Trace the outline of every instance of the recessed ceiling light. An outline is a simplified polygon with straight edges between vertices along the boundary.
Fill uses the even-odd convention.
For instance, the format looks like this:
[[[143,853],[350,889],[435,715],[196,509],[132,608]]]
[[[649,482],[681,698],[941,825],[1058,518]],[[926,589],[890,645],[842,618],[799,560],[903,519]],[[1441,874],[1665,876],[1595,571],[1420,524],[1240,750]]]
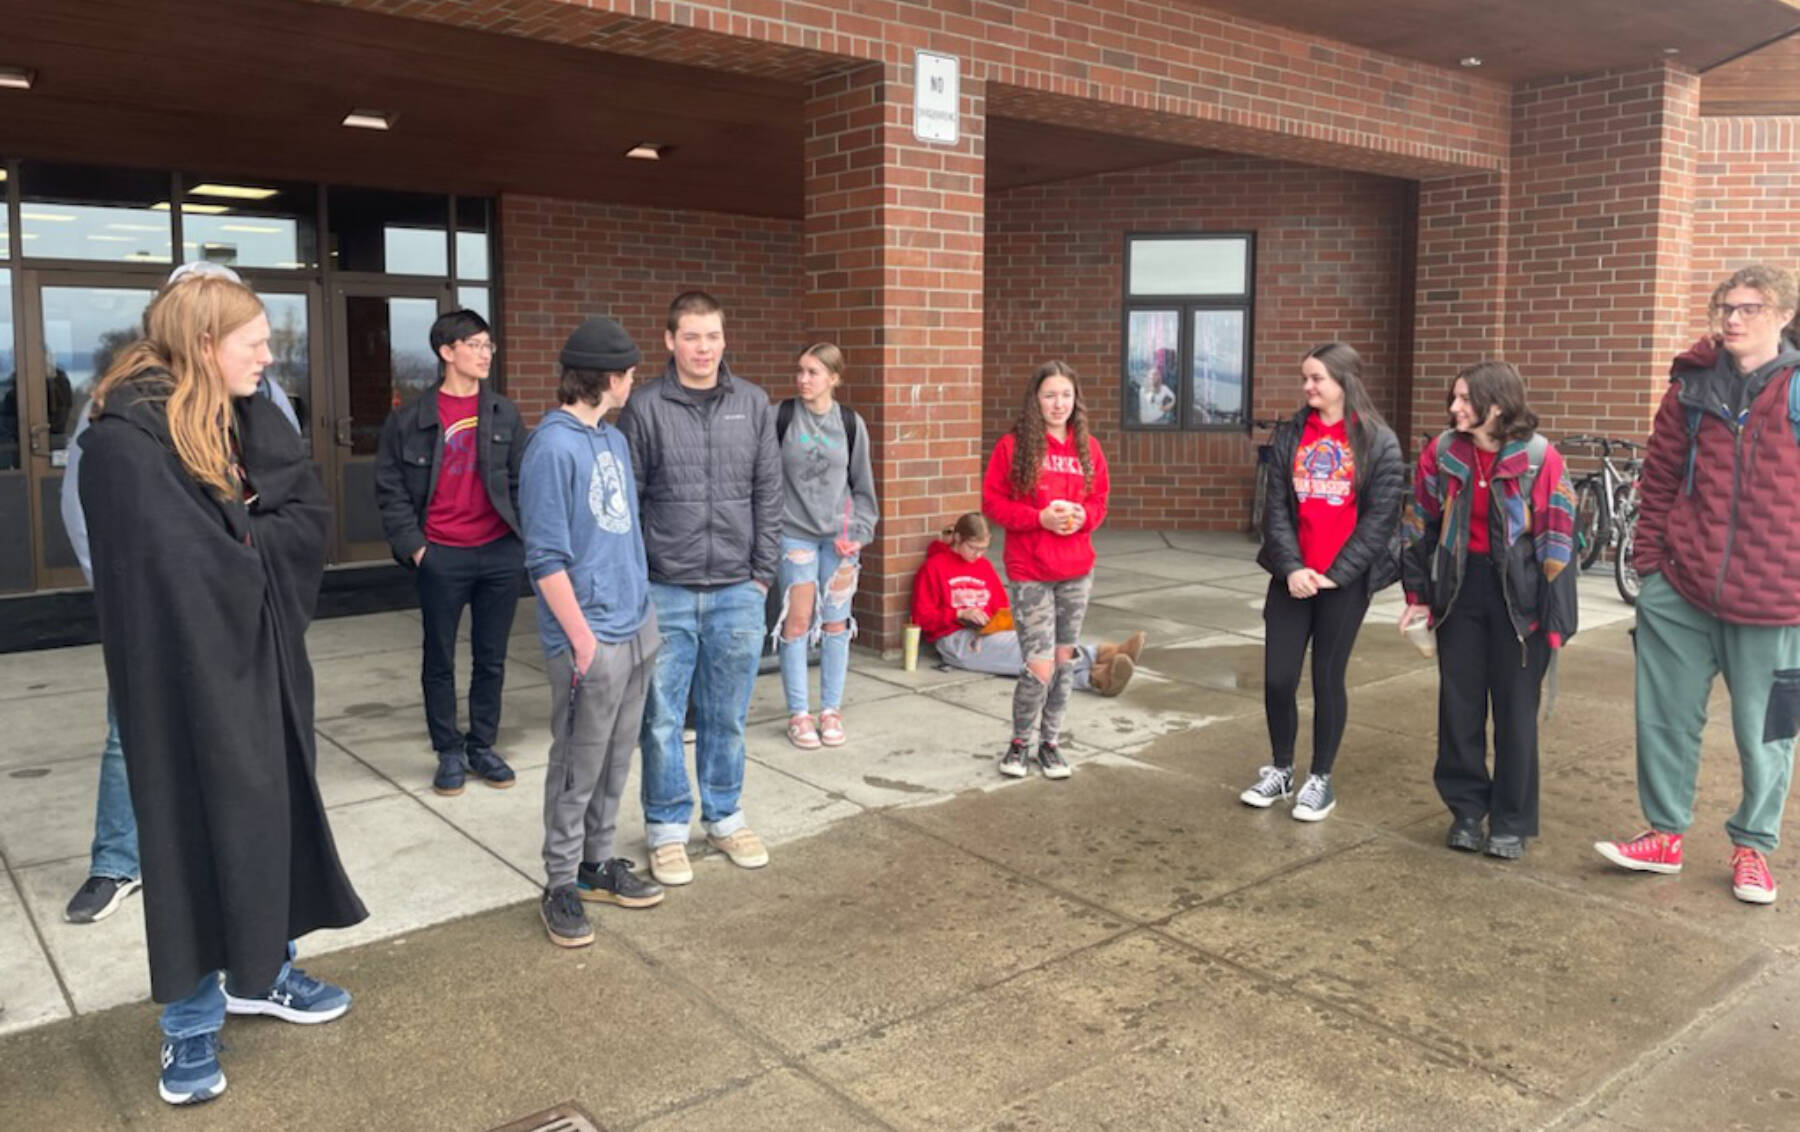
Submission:
[[[32,89],[35,79],[35,72],[25,67],[5,65],[0,67],[0,88],[6,88],[24,90]]]
[[[1481,57],[1472,55],[1464,57],[1459,60],[1459,65],[1466,68],[1473,68],[1483,66],[1483,60]]]
[[[625,153],[626,158],[655,161],[660,159],[663,154],[669,150],[669,146],[656,142],[639,142]]]
[[[230,212],[230,206],[187,202],[183,202],[182,209],[184,213],[205,214],[218,214]],[[169,202],[165,201],[151,205],[149,210],[166,212],[170,210],[171,206]]]
[[[77,219],[76,215],[38,211],[22,211],[20,215],[22,219],[40,222],[70,222]]]
[[[1662,53],[1666,56],[1672,56],[1677,55],[1681,52],[1679,47],[1665,47]]]
[[[188,195],[211,196],[230,199],[263,200],[278,194],[279,190],[275,189],[214,183],[207,182],[197,185],[187,190]]]
[[[347,127],[385,131],[391,129],[397,119],[396,115],[377,110],[357,109],[344,116],[341,124]]]

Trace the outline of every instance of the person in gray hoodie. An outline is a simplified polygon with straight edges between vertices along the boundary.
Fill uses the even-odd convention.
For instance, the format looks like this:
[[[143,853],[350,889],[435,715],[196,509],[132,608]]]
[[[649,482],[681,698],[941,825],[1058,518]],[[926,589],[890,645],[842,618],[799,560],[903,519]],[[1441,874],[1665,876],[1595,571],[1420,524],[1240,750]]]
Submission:
[[[660,633],[649,595],[646,558],[630,451],[621,433],[602,419],[628,400],[640,353],[624,330],[610,318],[594,317],[575,331],[561,352],[560,407],[546,414],[533,433],[521,465],[519,495],[526,567],[538,595],[537,623],[550,674],[552,742],[545,785],[543,854],[547,880],[539,911],[553,944],[570,948],[590,945],[595,937],[582,904],[584,900],[641,909],[662,902],[663,889],[631,872],[635,862],[613,856],[614,832]]]

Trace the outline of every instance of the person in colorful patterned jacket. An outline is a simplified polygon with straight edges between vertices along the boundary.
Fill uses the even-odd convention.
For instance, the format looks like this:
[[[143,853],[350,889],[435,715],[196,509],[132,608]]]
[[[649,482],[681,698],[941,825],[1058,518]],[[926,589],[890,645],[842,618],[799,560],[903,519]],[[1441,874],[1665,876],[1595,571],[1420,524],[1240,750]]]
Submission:
[[[1446,838],[1449,848],[1510,860],[1523,857],[1526,839],[1538,834],[1538,712],[1541,688],[1553,654],[1572,638],[1577,628],[1576,569],[1572,569],[1574,496],[1562,456],[1536,431],[1538,420],[1526,402],[1523,379],[1509,363],[1483,360],[1457,376],[1450,395],[1451,428],[1423,446],[1406,512],[1403,575],[1407,605],[1400,619],[1401,632],[1425,617],[1437,630],[1440,683],[1435,784],[1453,819]],[[1487,766],[1487,722],[1490,702],[1493,710],[1493,771]]]
[[[1737,271],[1713,292],[1710,309],[1715,330],[1677,358],[1654,422],[1642,473],[1634,564],[1644,582],[1636,608],[1636,757],[1639,800],[1650,828],[1630,841],[1598,841],[1594,847],[1605,859],[1627,869],[1672,875],[1683,868],[1683,835],[1690,824],[1708,700],[1717,675],[1725,675],[1742,778],[1742,800],[1725,827],[1732,845],[1733,893],[1747,903],[1772,904],[1778,891],[1764,854],[1776,850],[1800,726],[1800,510],[1795,492],[1800,482],[1800,347],[1783,339],[1782,328],[1796,313],[1797,287],[1794,275],[1780,268],[1754,264]]]

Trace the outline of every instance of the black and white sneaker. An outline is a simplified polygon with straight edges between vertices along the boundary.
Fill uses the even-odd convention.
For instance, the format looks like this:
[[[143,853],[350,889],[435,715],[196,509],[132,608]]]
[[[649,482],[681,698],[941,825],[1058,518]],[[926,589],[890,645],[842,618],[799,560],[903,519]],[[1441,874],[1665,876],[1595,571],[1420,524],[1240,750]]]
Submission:
[[[1259,769],[1259,781],[1240,794],[1240,800],[1247,805],[1259,808],[1268,808],[1276,802],[1290,797],[1293,791],[1293,769],[1268,765]]]
[[[1067,779],[1072,775],[1072,769],[1061,754],[1058,745],[1053,742],[1042,742],[1038,748],[1037,759],[1043,776],[1047,779]]]
[[[1335,795],[1328,775],[1310,774],[1295,799],[1291,815],[1297,821],[1315,822],[1323,820],[1335,808]]]
[[[540,913],[552,943],[562,948],[578,948],[590,945],[594,942],[595,934],[588,919],[576,885],[564,884],[544,892],[540,906]]]
[[[1010,742],[1008,747],[999,760],[999,770],[1001,774],[1011,777],[1024,777],[1030,772],[1026,741],[1015,739]]]
[[[78,924],[92,923],[106,918],[116,911],[125,899],[142,887],[140,878],[117,878],[102,876],[90,876],[66,905],[64,917],[67,922]]]
[[[611,903],[626,908],[646,908],[661,903],[665,896],[665,890],[660,884],[639,877],[633,871],[634,862],[623,858],[612,858],[595,866],[583,861],[578,870],[577,888],[582,901]]]

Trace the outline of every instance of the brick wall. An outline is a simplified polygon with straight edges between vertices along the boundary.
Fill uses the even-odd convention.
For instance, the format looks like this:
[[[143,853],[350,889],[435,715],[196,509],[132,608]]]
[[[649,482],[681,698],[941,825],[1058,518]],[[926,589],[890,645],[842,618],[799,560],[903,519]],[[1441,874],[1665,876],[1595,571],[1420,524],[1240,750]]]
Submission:
[[[507,391],[532,423],[555,402],[558,352],[570,332],[588,315],[606,314],[620,321],[645,354],[640,378],[660,373],[667,356],[662,339],[668,303],[683,290],[705,289],[725,305],[728,366],[780,397],[791,388],[793,357],[804,346],[802,232],[796,221],[508,195],[500,203],[504,365]]]
[[[1677,66],[1660,66],[1521,86],[1515,93],[1509,237],[1506,356],[1520,368],[1544,429],[1550,436],[1593,431],[1629,436],[1644,435],[1688,319],[1690,282],[1688,271],[1698,79]]]
[[[1395,369],[1402,345],[1402,266],[1409,185],[1392,179],[1252,158],[1210,158],[995,193],[988,200],[985,311],[984,455],[1014,420],[1028,375],[1043,360],[1061,357],[1079,370],[1094,432],[1105,448],[1113,475],[1112,520],[1121,527],[1229,529],[1244,523],[1255,452],[1241,432],[1148,433],[1121,429],[1121,313],[1124,240],[1127,232],[1255,229],[1257,234],[1253,359],[1254,413],[1267,419],[1299,407],[1298,361],[1309,348],[1337,337],[1354,344],[1365,357],[1371,390],[1384,412],[1393,413],[1403,384]]]
[[[1707,330],[1706,306],[1714,287],[1738,268],[1754,262],[1766,262],[1795,270],[1800,269],[1800,167],[1800,119],[1769,117],[1703,118],[1695,170],[1693,239],[1686,313],[1689,341]]]

